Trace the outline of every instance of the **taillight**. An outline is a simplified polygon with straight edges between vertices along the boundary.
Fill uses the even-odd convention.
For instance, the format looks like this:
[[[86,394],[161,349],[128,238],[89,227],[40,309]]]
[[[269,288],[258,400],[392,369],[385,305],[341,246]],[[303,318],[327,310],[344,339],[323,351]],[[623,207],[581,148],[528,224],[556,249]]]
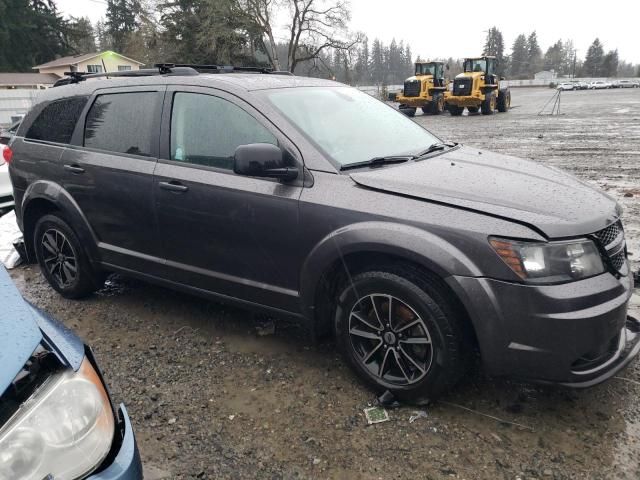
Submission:
[[[7,146],[5,146],[2,152],[2,156],[5,162],[9,164],[11,162],[13,154],[13,152],[11,148]]]

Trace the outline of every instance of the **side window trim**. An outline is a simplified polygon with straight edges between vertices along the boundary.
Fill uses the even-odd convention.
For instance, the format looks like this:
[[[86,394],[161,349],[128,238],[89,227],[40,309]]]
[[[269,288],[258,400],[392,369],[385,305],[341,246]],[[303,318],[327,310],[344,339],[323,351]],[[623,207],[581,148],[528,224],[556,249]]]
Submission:
[[[205,87],[174,85],[167,86],[162,115],[162,123],[160,137],[160,146],[158,162],[182,166],[188,168],[204,169],[226,174],[235,175],[232,170],[209,166],[192,164],[171,159],[171,122],[174,101],[176,93],[188,93],[212,96],[228,101],[252,117],[262,126],[275,137],[279,145],[291,153],[296,163],[303,167],[304,163],[301,151],[294,143],[263,114],[252,105],[240,98],[226,91],[211,87]]]
[[[158,141],[157,140],[160,133],[160,129],[166,86],[163,85],[159,86],[151,85],[149,86],[115,87],[100,88],[91,93],[87,102],[76,124],[69,147],[76,149],[91,151],[150,161],[156,161],[159,157]],[[149,92],[156,93],[156,98],[158,114],[154,120],[153,130],[156,138],[151,144],[153,149],[151,156],[147,156],[127,153],[117,152],[88,147],[84,147],[84,135],[87,116],[97,98],[101,95],[124,93],[140,93],[142,92]]]

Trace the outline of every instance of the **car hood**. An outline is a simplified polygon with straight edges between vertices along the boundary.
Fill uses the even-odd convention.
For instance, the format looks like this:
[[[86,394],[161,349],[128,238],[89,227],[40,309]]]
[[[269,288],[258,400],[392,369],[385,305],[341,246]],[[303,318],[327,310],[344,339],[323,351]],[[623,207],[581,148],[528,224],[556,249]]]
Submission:
[[[566,173],[528,160],[467,147],[459,147],[437,156],[393,167],[352,173],[351,178],[359,185],[391,193],[400,194],[471,210],[524,223],[550,238],[566,237],[596,232],[618,219],[617,204],[613,198]]]
[[[22,297],[15,287],[4,267],[0,263],[0,395],[5,391],[42,340],[42,334],[39,328],[32,310]]]

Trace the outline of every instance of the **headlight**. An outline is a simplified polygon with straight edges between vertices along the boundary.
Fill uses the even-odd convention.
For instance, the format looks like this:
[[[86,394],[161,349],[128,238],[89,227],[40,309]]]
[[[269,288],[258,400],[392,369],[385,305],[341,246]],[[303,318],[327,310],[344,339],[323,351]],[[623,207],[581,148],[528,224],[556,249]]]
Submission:
[[[89,361],[85,358],[78,372],[66,371],[50,377],[0,430],[0,480],[26,479],[41,480],[50,476],[57,479],[76,479],[90,473],[104,460],[111,448],[114,432],[114,418],[110,403],[101,381]]]
[[[572,281],[590,277],[604,272],[605,268],[600,254],[594,243],[590,240],[580,240],[542,243],[524,242],[495,238],[490,238],[490,244],[501,258],[519,277],[529,282],[540,283],[551,283]]]

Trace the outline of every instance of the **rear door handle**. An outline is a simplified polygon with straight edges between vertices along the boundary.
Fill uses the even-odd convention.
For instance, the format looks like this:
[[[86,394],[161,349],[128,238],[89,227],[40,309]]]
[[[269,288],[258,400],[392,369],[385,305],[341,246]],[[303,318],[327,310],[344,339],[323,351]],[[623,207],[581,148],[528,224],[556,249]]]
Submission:
[[[64,170],[68,171],[75,174],[81,174],[85,172],[85,169],[76,165],[64,165]]]
[[[180,183],[175,181],[170,181],[172,182],[159,182],[159,184],[160,188],[166,190],[174,192],[184,192],[188,191],[188,187]]]

